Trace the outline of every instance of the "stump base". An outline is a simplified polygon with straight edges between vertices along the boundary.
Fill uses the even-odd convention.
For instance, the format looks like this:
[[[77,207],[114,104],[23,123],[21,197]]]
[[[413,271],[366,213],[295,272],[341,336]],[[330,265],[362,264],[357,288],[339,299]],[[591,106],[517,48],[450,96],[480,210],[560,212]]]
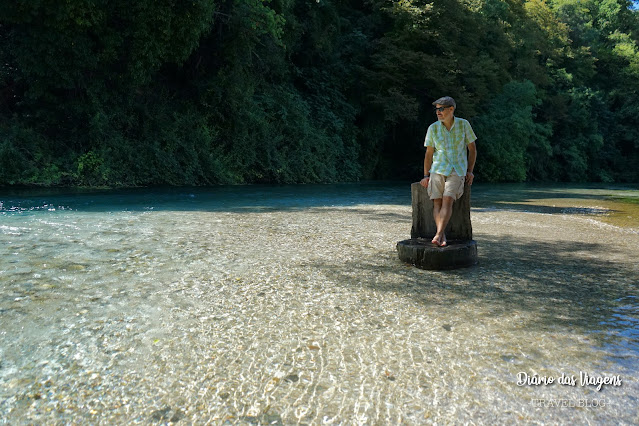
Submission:
[[[421,238],[412,238],[397,242],[397,249],[400,260],[422,269],[433,270],[441,270],[454,269],[473,266],[478,263],[477,248],[477,243],[473,240],[467,240],[463,241],[457,240],[448,241],[447,247],[439,247],[431,243],[431,239]]]

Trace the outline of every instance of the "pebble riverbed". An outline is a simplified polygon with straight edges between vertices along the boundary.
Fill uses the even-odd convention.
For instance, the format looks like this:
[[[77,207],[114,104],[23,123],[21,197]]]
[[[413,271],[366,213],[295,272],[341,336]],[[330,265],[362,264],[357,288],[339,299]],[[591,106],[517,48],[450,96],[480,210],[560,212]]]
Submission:
[[[638,229],[616,227],[578,210],[552,214],[485,207],[472,209],[472,222],[480,260],[476,267],[445,272],[423,271],[399,261],[394,244],[410,237],[411,209],[409,204],[358,204],[241,211],[152,210],[87,212],[62,210],[0,215],[0,424],[371,424],[639,424],[639,302]],[[577,377],[575,385],[518,385],[520,374],[558,379],[561,375]],[[621,379],[622,385],[581,385],[580,375]]]

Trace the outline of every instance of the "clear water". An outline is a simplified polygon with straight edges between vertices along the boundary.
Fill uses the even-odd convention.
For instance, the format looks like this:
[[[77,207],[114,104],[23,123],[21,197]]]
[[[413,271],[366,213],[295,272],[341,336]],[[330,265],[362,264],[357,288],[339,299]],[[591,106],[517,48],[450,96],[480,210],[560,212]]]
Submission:
[[[44,191],[0,192],[0,423],[168,423],[354,424],[489,423],[638,423],[639,285],[639,216],[637,187],[592,187],[474,186],[472,220],[481,260],[477,267],[449,272],[423,271],[398,262],[394,243],[409,237],[411,218],[409,183],[367,183],[344,185],[264,186],[106,191]],[[576,376],[576,385],[517,385],[518,373],[550,377]],[[619,377],[623,385],[581,386],[580,371],[596,377]]]

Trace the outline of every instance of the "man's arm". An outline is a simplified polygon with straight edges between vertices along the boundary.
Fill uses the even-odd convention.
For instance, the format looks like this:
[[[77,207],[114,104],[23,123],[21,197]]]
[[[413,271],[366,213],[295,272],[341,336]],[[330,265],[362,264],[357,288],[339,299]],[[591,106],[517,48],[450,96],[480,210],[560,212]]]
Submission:
[[[430,146],[428,147],[427,147],[425,156],[424,161],[424,176],[429,175],[430,170],[433,162],[434,147]],[[429,177],[424,177],[420,182],[421,186],[427,187],[428,185]]]
[[[471,186],[473,181],[474,176],[473,172],[476,160],[477,154],[476,146],[475,141],[467,145],[468,149],[468,167],[466,177],[466,182]]]

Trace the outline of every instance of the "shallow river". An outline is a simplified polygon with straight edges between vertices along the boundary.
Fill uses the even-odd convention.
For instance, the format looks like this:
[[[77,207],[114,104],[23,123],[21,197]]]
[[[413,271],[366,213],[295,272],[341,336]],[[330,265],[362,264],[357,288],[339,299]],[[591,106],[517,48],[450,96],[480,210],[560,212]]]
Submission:
[[[369,184],[75,192],[0,192],[0,423],[17,424],[49,423],[127,424],[132,423],[231,424],[425,424],[478,423],[639,424],[639,208],[637,187],[593,187],[473,186],[472,224],[480,260],[476,267],[444,272],[423,271],[399,261],[394,244],[411,236],[410,183]]]

